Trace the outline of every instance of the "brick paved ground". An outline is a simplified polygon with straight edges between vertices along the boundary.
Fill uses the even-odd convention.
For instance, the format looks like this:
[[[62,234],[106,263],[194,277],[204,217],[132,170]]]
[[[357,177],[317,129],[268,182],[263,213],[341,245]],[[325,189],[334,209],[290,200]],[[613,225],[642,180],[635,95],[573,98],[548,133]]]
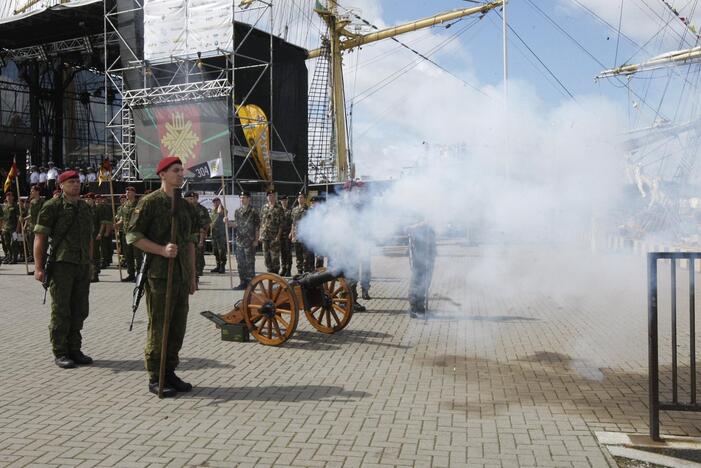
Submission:
[[[220,341],[217,328],[198,314],[200,310],[226,311],[242,293],[229,291],[227,278],[207,274],[192,301],[188,328],[180,373],[195,384],[194,392],[161,402],[148,392],[141,361],[145,326],[143,305],[133,332],[129,333],[131,285],[117,283],[117,270],[109,270],[91,290],[91,314],[85,326],[85,350],[97,360],[93,366],[64,371],[54,366],[48,343],[48,306],[41,306],[41,287],[24,274],[24,265],[0,266],[0,381],[0,466],[348,466],[610,466],[594,436],[594,431],[647,432],[646,334],[643,265],[638,257],[608,256],[579,273],[579,260],[532,248],[482,249],[442,245],[434,283],[431,320],[411,320],[406,316],[407,257],[379,254],[373,259],[374,277],[368,312],[356,314],[347,329],[336,335],[322,335],[302,319],[296,336],[281,348]],[[701,428],[699,416],[663,414],[663,432],[698,435]]]

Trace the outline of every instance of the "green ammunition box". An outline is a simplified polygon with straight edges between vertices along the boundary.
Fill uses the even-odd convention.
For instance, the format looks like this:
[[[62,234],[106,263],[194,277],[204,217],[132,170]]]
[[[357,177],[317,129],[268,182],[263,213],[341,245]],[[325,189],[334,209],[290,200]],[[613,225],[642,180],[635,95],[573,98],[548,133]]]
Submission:
[[[245,322],[234,324],[227,324],[229,323],[218,325],[221,330],[221,337],[222,341],[244,342],[248,342],[250,341],[248,328]]]

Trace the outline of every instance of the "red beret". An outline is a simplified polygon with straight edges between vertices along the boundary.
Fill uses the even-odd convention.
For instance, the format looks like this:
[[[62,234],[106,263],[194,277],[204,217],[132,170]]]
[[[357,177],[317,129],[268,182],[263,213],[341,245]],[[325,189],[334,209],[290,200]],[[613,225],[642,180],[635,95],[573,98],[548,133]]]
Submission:
[[[67,180],[74,178],[79,178],[79,173],[73,170],[69,170],[62,173],[61,174],[58,178],[58,182],[59,184],[64,182]]]
[[[171,156],[170,157],[166,157],[161,160],[158,165],[156,169],[156,174],[158,174],[163,171],[166,170],[172,165],[177,163],[182,165],[182,161],[177,157]]]

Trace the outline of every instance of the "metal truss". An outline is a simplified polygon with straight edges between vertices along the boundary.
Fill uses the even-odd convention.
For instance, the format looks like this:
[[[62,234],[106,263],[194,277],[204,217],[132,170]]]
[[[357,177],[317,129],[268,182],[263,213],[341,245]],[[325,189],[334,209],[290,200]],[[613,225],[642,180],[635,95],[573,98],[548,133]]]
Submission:
[[[51,57],[74,52],[83,52],[92,54],[95,49],[100,49],[106,45],[113,45],[118,43],[118,38],[116,33],[110,33],[106,35],[101,34],[79,37],[33,46],[15,49],[0,49],[0,56],[4,59],[9,59],[19,63],[26,61],[48,61]]]
[[[122,97],[126,105],[133,106],[139,106],[193,100],[207,98],[225,97],[231,94],[233,87],[228,79],[221,79],[207,81],[178,84],[149,88],[124,90]]]
[[[148,62],[129,45],[117,28],[117,16],[124,13],[143,10],[143,0],[133,0],[127,9],[119,10],[116,3],[109,11],[105,5],[105,26],[104,39],[119,42],[121,56],[109,63],[105,53],[105,91],[115,90],[121,95],[122,105],[120,111],[108,121],[107,132],[117,142],[122,155],[112,177],[128,180],[139,179],[132,107],[230,96],[233,105],[245,105],[258,86],[267,86],[270,99],[268,120],[270,139],[274,138],[280,142],[283,151],[276,157],[293,162],[294,156],[289,153],[272,123],[273,101],[273,44],[272,27],[273,21],[272,0],[248,0],[238,5],[234,4],[232,23],[234,30],[234,42],[232,51],[219,49],[201,52],[196,58],[191,55],[174,56],[152,63]],[[264,25],[267,19],[270,29],[269,56],[262,58],[247,57],[240,52],[248,39],[260,25]],[[234,168],[233,180],[253,156],[253,150],[247,141],[239,142],[235,131],[242,124],[235,118],[232,133],[235,147],[247,149],[244,160],[239,168]],[[237,38],[236,25],[236,11],[246,10],[253,19],[248,21],[249,28]],[[249,89],[235,88],[236,72],[257,73]],[[225,58],[223,65],[216,67],[201,59],[217,56]],[[136,74],[143,83],[139,88],[133,88],[133,78]],[[247,65],[237,67],[236,58],[246,59]],[[125,78],[129,73],[132,77],[132,87],[127,87]],[[299,183],[304,183],[305,178],[297,172]],[[267,182],[260,179],[250,182]],[[241,156],[240,150],[232,152]],[[236,181],[232,180],[232,188]]]

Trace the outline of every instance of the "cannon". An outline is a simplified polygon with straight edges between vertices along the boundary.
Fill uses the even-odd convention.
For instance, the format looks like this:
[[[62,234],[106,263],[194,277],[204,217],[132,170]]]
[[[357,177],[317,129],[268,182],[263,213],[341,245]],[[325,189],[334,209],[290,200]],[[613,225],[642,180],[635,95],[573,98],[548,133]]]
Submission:
[[[260,343],[271,346],[279,346],[289,339],[296,329],[301,309],[313,327],[322,333],[331,334],[338,332],[347,326],[352,316],[353,308],[353,296],[345,277],[320,268],[315,272],[297,276],[288,282],[284,277],[271,273],[258,274],[247,286],[242,300],[237,302],[233,310],[223,315],[217,315],[207,311],[200,313],[220,326],[238,324],[245,324],[248,331]]]

